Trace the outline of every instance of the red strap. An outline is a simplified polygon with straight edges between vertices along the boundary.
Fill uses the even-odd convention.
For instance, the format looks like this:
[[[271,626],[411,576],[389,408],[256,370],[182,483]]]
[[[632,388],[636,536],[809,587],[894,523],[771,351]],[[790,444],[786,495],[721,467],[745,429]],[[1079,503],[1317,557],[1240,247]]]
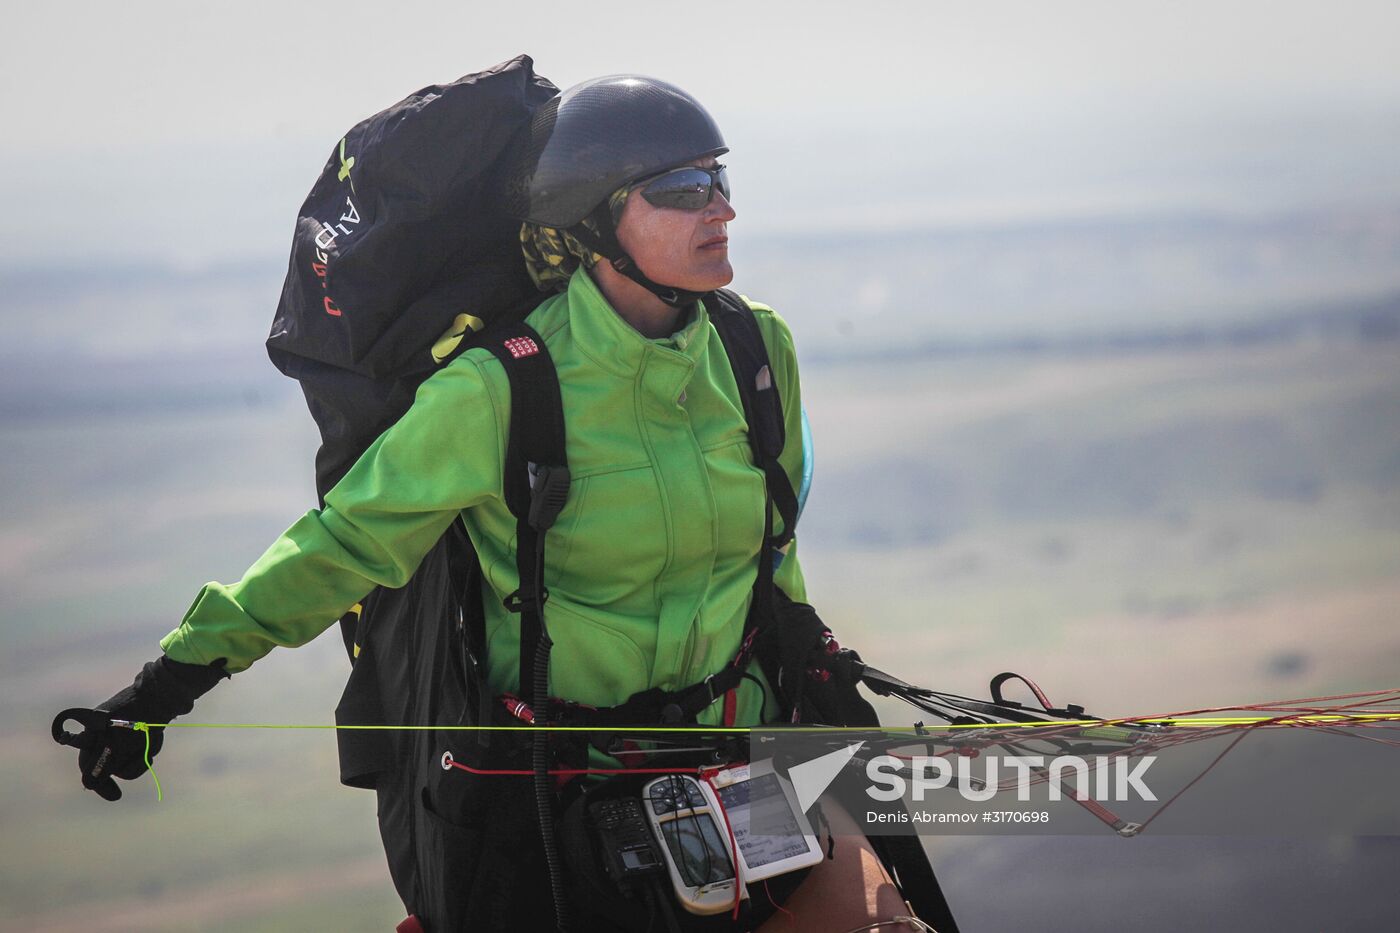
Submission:
[[[734,726],[737,712],[736,689],[730,689],[724,694],[723,717],[723,726],[730,727]]]
[[[416,915],[411,915],[395,926],[396,933],[424,933],[422,926]]]

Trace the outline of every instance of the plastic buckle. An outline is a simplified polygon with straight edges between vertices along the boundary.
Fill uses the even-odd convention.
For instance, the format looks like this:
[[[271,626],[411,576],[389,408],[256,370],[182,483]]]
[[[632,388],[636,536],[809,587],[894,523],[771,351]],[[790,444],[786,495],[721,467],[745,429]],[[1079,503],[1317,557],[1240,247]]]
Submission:
[[[512,613],[520,613],[527,609],[538,612],[548,600],[549,594],[548,588],[543,588],[538,599],[532,596],[523,596],[519,589],[510,594],[502,601],[505,608]]]
[[[713,673],[704,678],[703,682],[707,689],[710,698],[708,703],[712,704],[718,700],[719,698],[714,689],[713,682],[716,675]]]
[[[553,525],[567,501],[570,484],[570,473],[567,466],[550,466],[531,463],[528,467],[530,479],[530,506],[528,516],[529,525],[539,531],[545,531]]]

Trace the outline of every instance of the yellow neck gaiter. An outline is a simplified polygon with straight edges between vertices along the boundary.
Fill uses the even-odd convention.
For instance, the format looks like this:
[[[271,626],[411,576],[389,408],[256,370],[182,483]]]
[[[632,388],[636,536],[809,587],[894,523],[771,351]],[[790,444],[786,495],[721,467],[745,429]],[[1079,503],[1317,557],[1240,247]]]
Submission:
[[[587,247],[566,230],[529,223],[523,223],[520,232],[521,247],[531,279],[541,291],[549,292],[563,290],[580,263],[588,270],[604,258]],[[610,195],[608,202],[614,225],[620,218],[631,188],[624,186]],[[582,222],[597,234],[595,222],[590,218]]]

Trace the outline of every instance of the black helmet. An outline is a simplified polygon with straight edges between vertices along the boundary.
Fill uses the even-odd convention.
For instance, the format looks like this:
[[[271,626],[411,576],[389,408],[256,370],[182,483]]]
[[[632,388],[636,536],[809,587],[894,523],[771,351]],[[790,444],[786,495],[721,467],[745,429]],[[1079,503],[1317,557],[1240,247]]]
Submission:
[[[612,193],[626,184],[706,156],[716,156],[728,151],[717,124],[696,99],[674,85],[644,76],[623,74],[596,78],[573,86],[539,107],[526,133],[514,142],[506,190],[508,212],[526,222],[571,231],[582,243],[607,259],[613,268],[675,307],[701,298],[701,294],[658,283],[645,276],[619,244],[607,200]]]
[[[571,87],[540,107],[535,113],[509,190],[511,212],[524,221],[562,229],[577,226],[617,189],[630,182],[703,157],[718,155],[729,151],[713,118],[691,95],[669,83],[641,75],[622,74],[592,79]]]

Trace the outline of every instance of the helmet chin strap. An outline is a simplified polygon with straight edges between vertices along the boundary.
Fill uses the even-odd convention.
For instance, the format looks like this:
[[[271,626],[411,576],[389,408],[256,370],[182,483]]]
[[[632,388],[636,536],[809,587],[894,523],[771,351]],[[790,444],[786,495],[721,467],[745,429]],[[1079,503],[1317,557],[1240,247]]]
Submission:
[[[659,284],[647,277],[622,247],[617,238],[610,207],[604,201],[590,216],[598,232],[581,222],[568,231],[579,241],[608,260],[612,268],[653,294],[670,307],[683,308],[703,298],[709,292],[695,292]]]

